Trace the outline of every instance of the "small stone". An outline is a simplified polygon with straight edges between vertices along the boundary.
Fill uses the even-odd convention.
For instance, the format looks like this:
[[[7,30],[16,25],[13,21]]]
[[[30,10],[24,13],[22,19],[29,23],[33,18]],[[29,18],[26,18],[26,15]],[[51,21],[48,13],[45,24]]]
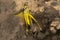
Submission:
[[[54,27],[50,27],[50,29],[52,33],[56,33],[56,31]]]
[[[60,24],[55,28],[60,29]]]
[[[58,21],[53,21],[51,24],[51,26],[56,27],[54,26],[58,26],[56,25],[60,22]]]

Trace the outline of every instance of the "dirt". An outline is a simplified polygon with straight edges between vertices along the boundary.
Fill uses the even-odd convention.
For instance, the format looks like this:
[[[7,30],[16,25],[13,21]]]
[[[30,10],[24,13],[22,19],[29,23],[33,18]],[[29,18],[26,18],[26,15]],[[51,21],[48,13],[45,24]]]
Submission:
[[[3,1],[3,0],[0,0],[0,40],[60,40],[60,13],[59,13],[60,11],[59,11],[60,9],[59,9],[60,7],[59,4],[57,2],[59,2],[58,0],[57,1],[56,0],[55,1],[53,0],[52,2],[51,0],[43,0],[42,1],[41,0],[40,1],[38,0],[38,1],[34,0],[33,1],[32,0],[28,0],[28,5],[30,7],[30,10],[31,10],[32,14],[36,19],[40,25],[42,29],[42,30],[36,30],[36,31],[33,31],[33,30],[35,30],[35,26],[37,28],[37,25],[34,23],[34,25],[31,27],[32,29],[29,29],[32,30],[32,31],[29,31],[28,33],[26,33],[25,28],[26,27],[25,23],[23,22],[23,20],[19,20],[19,18],[14,15],[15,14],[22,8],[24,7],[23,5],[26,1],[23,1],[21,0],[21,1],[18,0],[5,0]],[[44,11],[40,11],[40,9]],[[42,2],[39,4],[39,2]],[[31,1],[33,2],[31,3]],[[31,5],[33,6],[31,7]],[[37,7],[36,5],[38,5]],[[43,2],[45,2],[43,3]],[[55,5],[55,4],[57,4]],[[39,8],[41,8],[39,9]],[[35,10],[35,9],[37,9]],[[32,29],[34,29],[32,30]],[[19,2],[18,1],[19,1]],[[21,3],[20,2],[21,2]],[[20,3],[20,4],[19,3]],[[31,4],[30,3],[31,3]],[[49,3],[49,4],[48,3]],[[39,4],[39,5],[38,4]],[[35,7],[34,6],[35,6]],[[20,18],[21,19],[21,18]]]

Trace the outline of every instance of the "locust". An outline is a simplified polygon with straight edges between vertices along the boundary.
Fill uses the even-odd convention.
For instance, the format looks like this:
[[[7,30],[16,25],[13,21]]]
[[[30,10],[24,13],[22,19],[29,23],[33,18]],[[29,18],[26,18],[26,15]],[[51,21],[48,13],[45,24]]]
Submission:
[[[31,25],[33,22],[33,21],[37,24],[39,28],[41,28],[38,22],[34,17],[30,11],[27,5],[26,7],[25,5],[24,10],[24,11],[18,13],[15,15],[19,17],[22,16],[24,18],[26,26],[26,32],[30,31],[28,29],[29,25],[30,27]]]

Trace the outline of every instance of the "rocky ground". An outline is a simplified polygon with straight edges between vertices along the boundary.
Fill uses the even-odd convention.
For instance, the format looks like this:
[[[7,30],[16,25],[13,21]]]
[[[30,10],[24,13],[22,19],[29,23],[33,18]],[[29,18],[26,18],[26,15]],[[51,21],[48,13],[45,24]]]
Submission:
[[[60,40],[60,0],[0,0],[0,40]],[[33,28],[31,29],[32,31],[27,34],[25,31],[24,27],[25,27],[23,20],[19,20],[19,18],[17,16],[13,15],[23,8],[25,3],[27,3],[28,7],[29,7],[32,13],[32,14],[37,19],[38,23],[41,25],[42,30],[38,30],[34,32],[33,30],[35,30],[35,27],[37,27],[37,25],[35,24],[33,25],[33,27],[30,27]],[[32,29],[34,29],[32,30]],[[20,18],[21,19],[21,18]]]

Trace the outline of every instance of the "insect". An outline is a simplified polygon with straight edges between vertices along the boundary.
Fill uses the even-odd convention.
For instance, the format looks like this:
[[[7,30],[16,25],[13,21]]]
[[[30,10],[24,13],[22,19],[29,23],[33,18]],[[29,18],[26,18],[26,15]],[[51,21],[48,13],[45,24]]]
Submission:
[[[38,26],[40,29],[40,26],[37,20],[34,18],[29,10],[28,6],[25,6],[24,9],[25,10],[20,13],[19,13],[15,15],[19,17],[22,16],[24,18],[26,26],[26,32],[30,31],[28,29],[28,28],[33,22],[34,21]]]

